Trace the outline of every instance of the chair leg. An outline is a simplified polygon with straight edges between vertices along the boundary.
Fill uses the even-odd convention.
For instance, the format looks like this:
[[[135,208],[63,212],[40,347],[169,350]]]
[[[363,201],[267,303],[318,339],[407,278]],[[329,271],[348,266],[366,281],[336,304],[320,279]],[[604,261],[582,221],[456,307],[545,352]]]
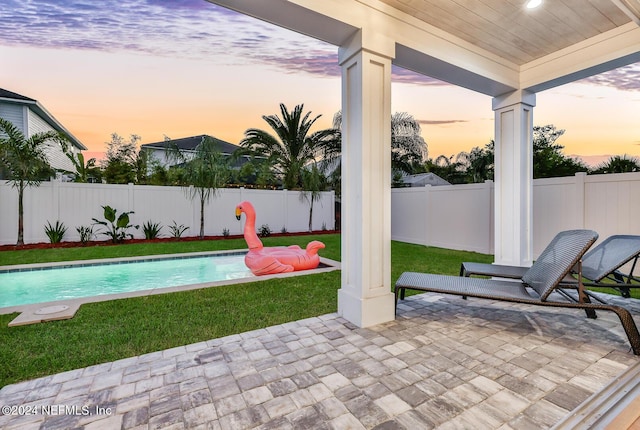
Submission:
[[[611,310],[617,314],[621,322],[631,345],[632,350],[635,355],[640,355],[640,334],[631,314],[627,309],[616,306],[607,306],[606,309]]]
[[[579,302],[582,303],[591,303],[591,301],[589,297],[584,291],[584,290],[579,289],[578,293],[579,297]],[[587,318],[594,319],[598,318],[595,309],[589,308],[585,308],[585,311]]]
[[[620,292],[621,296],[625,298],[629,298],[631,297],[629,288],[627,287],[622,286],[618,285],[613,288],[617,290]],[[615,281],[619,284],[625,284],[625,282],[623,274],[619,272],[614,272],[613,276],[614,276]]]
[[[397,316],[397,313],[398,297],[401,290],[403,295],[404,295],[404,288],[400,288],[396,286],[394,289],[395,302],[394,309],[394,317]]]
[[[394,317],[397,316],[397,312],[398,296],[398,291],[397,287],[395,288],[394,289]]]
[[[631,296],[630,291],[628,287],[623,287],[619,286],[617,287],[613,287],[617,290],[618,290],[623,298],[630,298]]]

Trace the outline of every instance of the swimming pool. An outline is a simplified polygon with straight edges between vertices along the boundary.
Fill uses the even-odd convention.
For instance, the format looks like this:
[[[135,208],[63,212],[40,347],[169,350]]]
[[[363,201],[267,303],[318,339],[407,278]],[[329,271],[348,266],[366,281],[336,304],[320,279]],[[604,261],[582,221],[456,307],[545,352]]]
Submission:
[[[7,270],[0,270],[0,308],[14,306],[94,296],[167,288],[178,286],[255,277],[244,264],[244,252],[203,254],[165,257],[150,257],[126,260],[122,259],[98,262],[60,263],[47,267],[27,265]]]

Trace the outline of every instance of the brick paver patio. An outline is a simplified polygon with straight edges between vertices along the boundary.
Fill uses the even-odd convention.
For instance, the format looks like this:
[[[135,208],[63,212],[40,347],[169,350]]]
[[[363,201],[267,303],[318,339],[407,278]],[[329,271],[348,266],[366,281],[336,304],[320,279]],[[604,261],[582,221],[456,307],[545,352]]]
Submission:
[[[630,352],[628,342],[615,315],[600,311],[598,320],[590,320],[577,311],[424,294],[410,297],[399,306],[397,321],[365,329],[358,328],[334,314],[327,315],[80,369],[8,386],[0,389],[0,404],[11,408],[0,416],[0,427],[6,429],[235,429],[536,429],[550,428],[591,395],[640,360]],[[640,301],[613,298],[640,315]]]

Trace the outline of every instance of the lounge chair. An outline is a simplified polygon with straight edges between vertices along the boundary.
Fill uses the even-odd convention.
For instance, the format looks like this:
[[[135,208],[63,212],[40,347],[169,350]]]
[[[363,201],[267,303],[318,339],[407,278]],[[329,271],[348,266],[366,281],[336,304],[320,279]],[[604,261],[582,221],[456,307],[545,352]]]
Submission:
[[[588,311],[603,310],[615,312],[622,324],[635,355],[640,355],[640,335],[632,316],[625,308],[607,304],[591,303],[580,280],[577,287],[579,298],[577,302],[556,300],[551,294],[558,288],[563,278],[575,267],[577,274],[581,275],[581,258],[598,237],[596,232],[589,230],[571,230],[558,233],[547,248],[524,274],[520,282],[452,276],[407,272],[403,273],[396,283],[394,290],[397,310],[398,297],[403,300],[407,289],[503,301],[543,306],[573,308]]]
[[[633,272],[640,257],[640,236],[630,235],[614,235],[599,244],[585,254],[582,260],[582,266],[583,286],[588,287],[605,287],[614,288],[620,292],[623,297],[630,298],[629,288],[640,288],[640,278],[634,276]],[[460,276],[467,276],[480,275],[504,278],[520,279],[528,269],[527,267],[512,266],[467,262],[462,262],[460,270]],[[576,288],[578,282],[573,276],[569,275],[561,281],[561,287]],[[624,273],[619,269],[628,262],[632,262],[628,273]],[[613,281],[614,283],[604,283],[605,280]],[[601,302],[599,298],[591,296]]]

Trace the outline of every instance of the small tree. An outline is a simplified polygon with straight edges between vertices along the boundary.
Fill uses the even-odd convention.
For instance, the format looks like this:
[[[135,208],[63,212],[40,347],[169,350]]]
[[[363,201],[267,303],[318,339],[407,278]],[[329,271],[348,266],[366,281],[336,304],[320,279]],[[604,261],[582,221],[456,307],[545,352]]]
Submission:
[[[107,147],[106,156],[102,163],[104,173],[104,177],[108,183],[121,184],[136,183],[138,166],[137,165],[137,144],[142,137],[132,133],[128,142],[116,133],[112,133],[111,137],[111,141],[106,143]]]
[[[36,187],[53,172],[46,154],[46,149],[54,142],[60,143],[66,138],[54,131],[36,133],[28,138],[13,123],[0,117],[0,163],[4,168],[11,186],[18,190],[18,230],[17,245],[24,245],[24,211],[23,198],[25,189],[32,186]]]
[[[209,136],[204,136],[201,143],[197,146],[193,156],[188,156],[181,152],[175,145],[169,149],[169,156],[183,164],[181,171],[181,181],[191,199],[197,198],[200,203],[200,239],[204,239],[204,211],[205,205],[210,199],[216,195],[217,189],[224,186],[227,182],[230,176],[230,172],[224,156],[218,149],[215,140]]]
[[[310,205],[308,227],[309,232],[313,231],[312,226],[312,219],[314,202],[320,200],[321,191],[326,188],[326,180],[319,170],[316,162],[309,164],[308,168],[302,171],[302,180],[303,190],[300,195],[302,200],[303,199],[308,201]]]
[[[557,130],[554,125],[533,126],[533,174],[534,178],[543,178],[569,176],[574,175],[578,172],[585,172],[589,170],[585,164],[562,153],[563,146],[555,142],[564,134],[565,130]]]

